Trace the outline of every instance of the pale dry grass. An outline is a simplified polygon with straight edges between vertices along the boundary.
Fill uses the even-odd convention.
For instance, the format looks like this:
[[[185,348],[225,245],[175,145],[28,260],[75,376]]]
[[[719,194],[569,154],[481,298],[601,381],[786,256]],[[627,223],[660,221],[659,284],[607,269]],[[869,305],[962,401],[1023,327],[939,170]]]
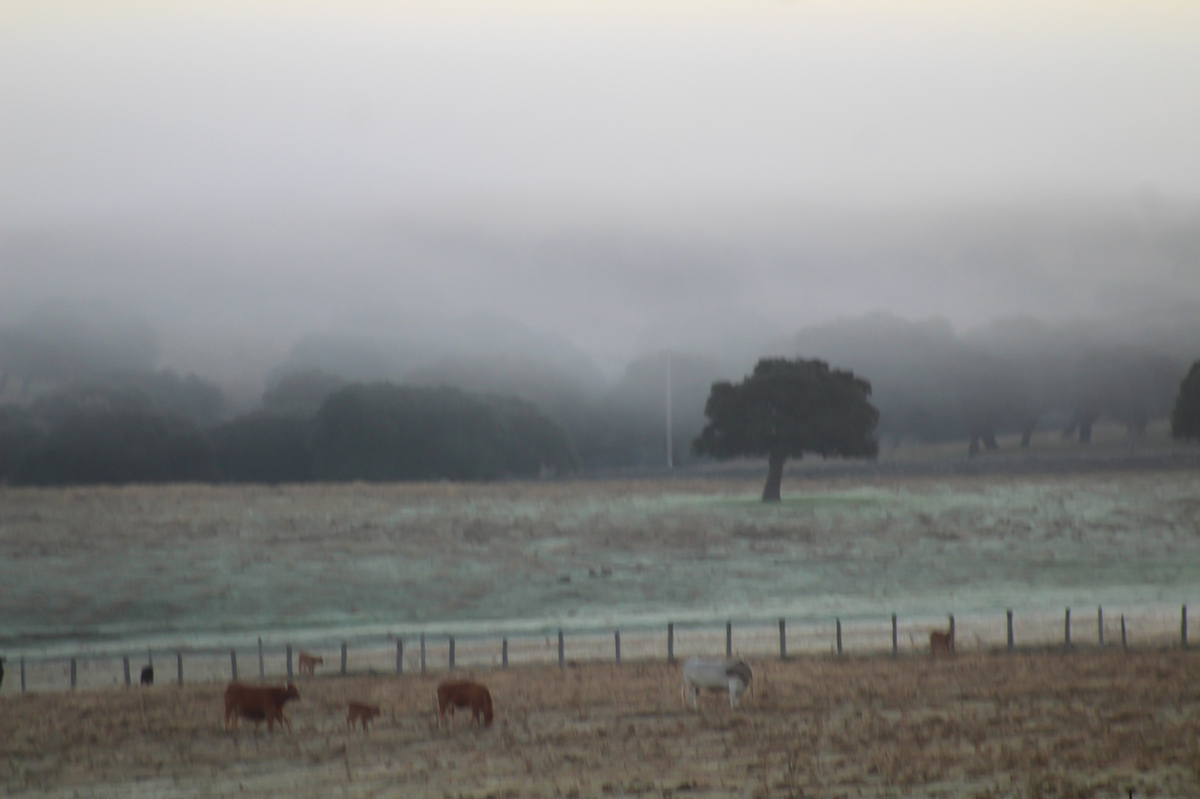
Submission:
[[[460,718],[454,729],[437,731],[434,713],[435,676],[320,678],[301,681],[302,700],[289,706],[292,733],[222,730],[221,684],[6,696],[1,699],[0,783],[9,793],[54,796],[154,796],[227,795],[478,797],[625,796],[1116,797],[1133,787],[1136,796],[1200,796],[1200,691],[1195,680],[1200,654],[1175,650],[1071,654],[961,655],[953,659],[808,657],[755,662],[754,691],[735,712],[721,696],[704,695],[699,714],[682,709],[676,666],[654,663],[459,671],[487,683],[496,699],[497,719],[490,732],[470,727]],[[350,699],[382,705],[383,715],[369,733],[346,731],[345,712]]]

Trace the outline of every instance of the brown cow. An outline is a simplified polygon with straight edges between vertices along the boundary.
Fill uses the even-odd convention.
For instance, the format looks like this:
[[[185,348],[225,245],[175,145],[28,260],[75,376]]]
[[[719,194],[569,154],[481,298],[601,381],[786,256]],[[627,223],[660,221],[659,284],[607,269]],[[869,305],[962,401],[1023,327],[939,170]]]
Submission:
[[[370,705],[360,702],[352,701],[348,703],[348,711],[346,720],[348,728],[353,729],[356,722],[361,722],[362,728],[365,732],[368,728],[368,722],[379,716],[381,712],[379,706],[375,705]]]
[[[481,720],[485,728],[491,726],[494,714],[492,698],[487,688],[483,685],[468,681],[446,681],[437,686],[438,724],[440,728],[448,710],[452,719],[456,707],[470,707],[472,714],[472,721]]]
[[[298,670],[300,675],[314,675],[315,665],[323,665],[323,657],[319,656],[315,656],[305,652],[300,652],[298,658]]]
[[[274,722],[278,721],[290,730],[290,724],[283,712],[284,705],[291,699],[299,699],[300,695],[294,684],[289,682],[286,687],[260,687],[234,682],[227,687],[225,694],[225,729],[229,729],[232,721],[235,728],[238,716],[254,721],[256,725],[265,719],[268,725],[268,731],[272,731]]]
[[[943,652],[948,656],[953,654],[955,649],[954,638],[954,632],[952,628],[951,630],[945,631],[935,630],[930,632],[930,638],[931,656],[936,657],[939,652]]]

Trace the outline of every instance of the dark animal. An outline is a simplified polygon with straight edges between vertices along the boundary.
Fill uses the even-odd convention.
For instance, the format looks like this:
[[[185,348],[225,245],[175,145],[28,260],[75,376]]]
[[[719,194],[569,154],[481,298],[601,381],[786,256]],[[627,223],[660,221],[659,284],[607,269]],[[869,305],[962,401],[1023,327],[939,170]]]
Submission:
[[[254,721],[256,725],[266,719],[269,731],[273,730],[274,721],[278,721],[290,730],[290,724],[283,712],[284,706],[291,699],[300,699],[300,694],[293,683],[288,683],[286,687],[257,687],[235,682],[228,685],[225,694],[225,729],[229,729],[232,721],[235,727],[237,718],[243,718]]]
[[[300,652],[298,658],[298,669],[300,675],[314,675],[316,665],[323,665],[323,657],[319,656],[315,656],[305,652]]]
[[[356,722],[361,722],[362,728],[365,732],[368,728],[368,722],[380,715],[380,708],[376,705],[370,705],[360,702],[352,701],[348,703],[347,724],[348,728],[353,729]]]
[[[931,656],[936,657],[940,651],[949,656],[954,653],[954,630],[945,631],[935,630],[930,633],[930,638]]]
[[[152,665],[146,665],[141,672],[140,683],[144,686],[149,686],[153,685],[154,679],[154,670]]]
[[[494,717],[492,696],[485,686],[469,681],[448,681],[440,684],[437,689],[438,721],[439,728],[447,713],[453,717],[456,708],[470,707],[473,721],[482,720],[482,725],[486,728],[491,726]]]

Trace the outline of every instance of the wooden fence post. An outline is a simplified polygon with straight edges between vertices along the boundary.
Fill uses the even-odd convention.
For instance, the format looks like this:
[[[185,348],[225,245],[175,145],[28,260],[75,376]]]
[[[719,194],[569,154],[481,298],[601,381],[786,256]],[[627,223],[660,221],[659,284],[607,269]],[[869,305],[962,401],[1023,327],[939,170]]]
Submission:
[[[403,644],[402,639],[398,638],[396,644],[396,672],[398,676],[403,676]]]
[[[1122,649],[1127,651],[1126,625],[1125,618],[1124,614],[1121,614],[1121,637]]]
[[[560,668],[564,668],[564,634],[561,628],[558,631],[558,664]]]
[[[1185,650],[1188,646],[1187,633],[1187,607],[1186,604],[1181,607],[1181,645]]]
[[[842,633],[842,627],[840,618],[836,618],[836,650],[839,657],[843,654]]]
[[[183,686],[183,660],[181,652],[177,652],[177,681],[179,686]]]
[[[425,633],[420,633],[420,668],[422,676],[426,674],[426,648]]]
[[[617,665],[620,665],[621,661],[621,643],[620,632],[619,629],[614,632],[615,646],[615,660]]]
[[[1065,636],[1065,647],[1070,648],[1071,642],[1070,607],[1065,608],[1064,634]]]
[[[76,687],[77,669],[76,658],[72,657],[70,660],[70,686],[73,691]]]
[[[449,654],[448,658],[449,664],[449,670],[452,671],[455,669],[455,640],[453,636],[449,636]]]
[[[21,692],[25,694],[26,688],[26,683],[25,660],[24,656],[20,656],[20,672]]]
[[[893,613],[891,616],[892,638],[892,655],[894,658],[898,656],[898,633],[897,614]]]
[[[727,621],[726,626],[726,657],[728,658],[732,657],[732,625],[731,621]]]
[[[286,647],[286,668],[287,678],[289,682],[293,680],[292,650],[292,646],[289,643]]]
[[[674,625],[671,621],[668,625],[668,663],[674,663]]]
[[[347,672],[347,642],[343,641],[341,645],[341,675],[345,676]]]
[[[265,679],[265,668],[263,648],[262,638],[258,637],[258,651],[259,673],[260,679]]]
[[[232,681],[236,682],[238,678],[236,651],[231,648],[230,652]]]
[[[1098,645],[1102,648],[1104,645],[1104,634],[1103,613],[1102,606],[1098,606]]]
[[[778,621],[779,635],[779,640],[780,660],[786,660],[787,656],[786,649],[786,636],[785,619],[781,617]]]
[[[508,639],[504,638],[502,642],[502,668],[507,669],[509,665],[508,646]]]
[[[1013,611],[1011,608],[1006,610],[1007,622],[1007,648],[1009,652],[1013,652],[1014,646],[1013,619]]]
[[[130,661],[128,656],[123,656],[123,665],[124,683],[128,688],[131,684],[131,678]]]

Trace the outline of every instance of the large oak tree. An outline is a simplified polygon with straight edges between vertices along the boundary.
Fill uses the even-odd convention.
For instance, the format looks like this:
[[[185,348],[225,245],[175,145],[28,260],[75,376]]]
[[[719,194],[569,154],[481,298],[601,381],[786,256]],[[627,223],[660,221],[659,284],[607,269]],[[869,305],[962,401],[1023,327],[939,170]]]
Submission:
[[[692,445],[696,454],[723,459],[745,456],[768,456],[769,470],[762,501],[779,501],[783,465],[788,457],[800,458],[806,453],[847,457],[876,457],[879,448],[875,433],[879,412],[868,400],[872,385],[849,371],[831,369],[824,361],[816,360],[760,359],[752,374],[736,385],[724,380],[713,384],[705,409],[707,424]]]

